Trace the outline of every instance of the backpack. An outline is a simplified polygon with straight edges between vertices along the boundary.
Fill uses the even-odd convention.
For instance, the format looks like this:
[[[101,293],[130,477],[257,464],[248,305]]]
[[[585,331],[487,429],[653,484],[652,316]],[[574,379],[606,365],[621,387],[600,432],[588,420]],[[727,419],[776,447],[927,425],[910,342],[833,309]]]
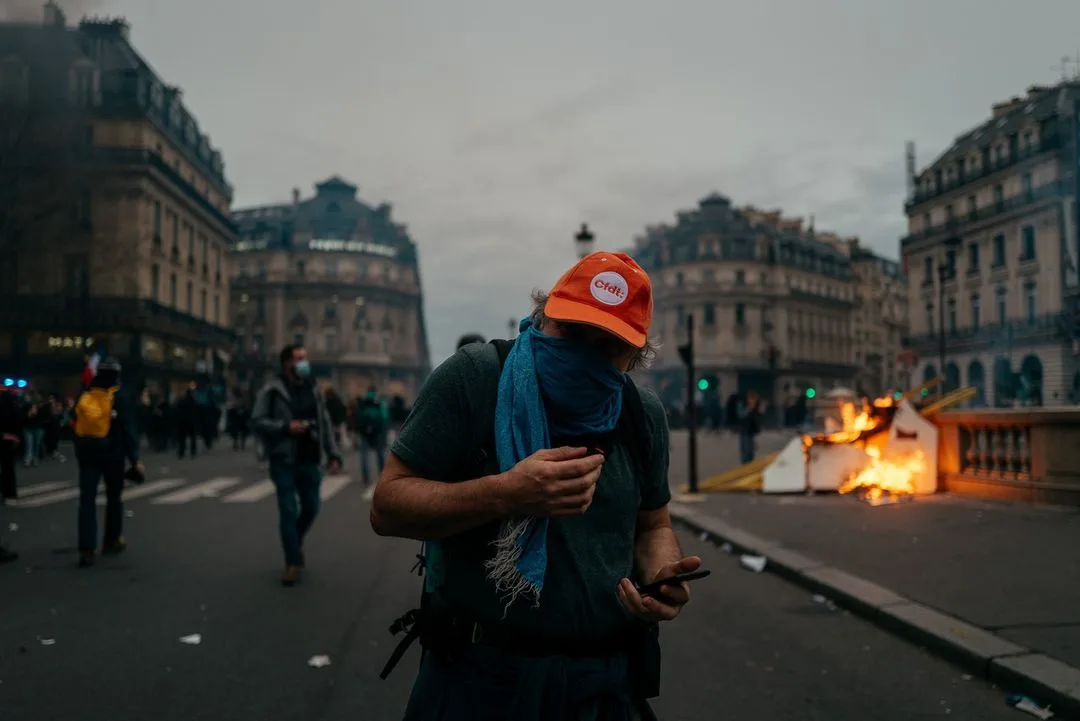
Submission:
[[[381,404],[377,401],[369,399],[364,399],[356,417],[356,431],[361,435],[367,439],[375,439],[380,435],[383,429],[383,414]]]
[[[110,388],[88,388],[80,397],[75,409],[74,436],[78,438],[103,439],[109,435],[112,420],[115,409],[115,396],[119,387]]]
[[[627,376],[624,392],[622,411],[615,429],[608,437],[612,445],[620,445],[627,450],[639,485],[646,479],[652,458],[652,440],[640,395],[633,381]],[[380,675],[381,680],[386,679],[412,644],[420,637],[423,618],[430,605],[431,596],[423,582],[419,608],[410,610],[393,622],[389,629],[393,636],[405,631],[404,636],[392,653]],[[496,457],[495,440],[493,432],[490,439],[482,447],[475,450],[473,460],[462,475],[464,480],[482,475],[489,464],[489,460]],[[513,346],[513,341],[496,339],[489,341],[497,350],[500,372]],[[426,566],[426,557],[422,546],[410,571],[422,577]]]

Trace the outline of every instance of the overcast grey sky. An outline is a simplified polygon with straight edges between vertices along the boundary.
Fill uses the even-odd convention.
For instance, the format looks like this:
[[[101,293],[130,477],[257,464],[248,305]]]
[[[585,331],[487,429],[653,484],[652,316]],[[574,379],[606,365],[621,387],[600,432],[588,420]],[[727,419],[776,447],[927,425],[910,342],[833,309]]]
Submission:
[[[448,354],[460,333],[506,334],[508,318],[525,313],[530,288],[549,285],[574,259],[572,235],[582,220],[595,227],[599,248],[622,249],[644,225],[667,220],[714,189],[741,203],[783,207],[789,215],[816,214],[817,228],[858,235],[870,246],[894,258],[903,232],[904,142],[915,140],[919,165],[927,163],[959,133],[983,120],[993,102],[1058,79],[1060,57],[1079,52],[1080,3],[1075,0],[666,0],[548,0],[542,3],[495,0],[83,0],[78,4],[129,18],[133,41],[166,81],[183,86],[187,104],[225,156],[237,206],[287,200],[294,185],[309,195],[313,183],[337,172],[358,184],[366,202],[390,202],[419,245],[432,355],[437,362]]]

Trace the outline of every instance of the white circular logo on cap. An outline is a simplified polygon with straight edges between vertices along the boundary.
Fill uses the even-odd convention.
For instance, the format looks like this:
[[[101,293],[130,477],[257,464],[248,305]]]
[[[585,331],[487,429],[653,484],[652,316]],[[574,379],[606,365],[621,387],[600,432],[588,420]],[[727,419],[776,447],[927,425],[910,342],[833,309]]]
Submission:
[[[620,305],[628,299],[628,283],[622,275],[613,271],[606,271],[595,275],[590,284],[590,290],[593,297],[604,305],[616,306]]]

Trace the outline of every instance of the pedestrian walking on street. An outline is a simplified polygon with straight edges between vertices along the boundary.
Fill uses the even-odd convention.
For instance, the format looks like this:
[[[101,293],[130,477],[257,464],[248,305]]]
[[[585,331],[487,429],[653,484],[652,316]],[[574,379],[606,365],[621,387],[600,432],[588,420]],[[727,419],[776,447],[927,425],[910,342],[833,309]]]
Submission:
[[[756,437],[761,432],[762,416],[765,408],[765,404],[755,391],[748,391],[744,400],[740,402],[737,408],[740,453],[741,463],[746,464],[752,462],[756,454]]]
[[[16,461],[23,433],[22,411],[19,402],[14,393],[4,388],[0,388],[0,506],[17,498]]]
[[[379,400],[375,386],[370,386],[363,398],[358,399],[355,415],[355,428],[362,479],[365,488],[370,486],[372,479],[369,460],[369,456],[374,456],[377,465],[374,478],[378,477],[385,465],[387,435],[389,428],[389,417],[385,403]]]
[[[653,596],[641,596],[635,583],[649,583],[699,569],[700,558],[683,556],[669,516],[668,429],[663,407],[653,392],[637,388],[627,373],[646,364],[656,350],[648,337],[652,316],[651,283],[646,273],[626,254],[601,252],[589,255],[569,270],[548,294],[534,295],[534,307],[515,341],[467,344],[436,369],[424,386],[394,446],[373,498],[370,517],[376,533],[425,541],[426,577],[420,608],[399,621],[410,632],[383,672],[386,677],[408,642],[418,636],[425,651],[405,716],[406,721],[585,719],[607,721],[654,718],[645,700],[659,694],[659,622],[674,619],[690,598],[687,583],[665,586]]]
[[[178,448],[178,458],[184,458],[186,451],[190,451],[191,458],[195,458],[197,454],[197,441],[200,425],[200,411],[195,394],[195,383],[191,383],[182,397],[176,402],[174,412],[175,426],[177,434]]]
[[[270,381],[259,391],[252,413],[252,427],[262,442],[270,462],[270,475],[276,490],[279,514],[279,529],[285,557],[285,568],[281,580],[284,586],[293,586],[299,581],[304,567],[303,543],[314,522],[320,508],[321,464],[324,458],[328,460],[328,473],[335,474],[341,471],[342,459],[332,431],[332,425],[322,397],[312,382],[310,365],[303,345],[288,345],[280,353],[281,376]]]
[[[140,460],[140,433],[137,422],[137,408],[134,400],[122,391],[120,381],[121,367],[118,360],[110,357],[100,362],[90,383],[76,401],[74,420],[75,449],[79,472],[78,541],[80,566],[87,567],[94,564],[97,533],[97,515],[96,502],[100,483],[104,481],[106,501],[102,554],[108,555],[122,552],[127,546],[122,534],[124,517],[122,496],[125,480],[125,460],[130,464],[134,473],[141,476],[144,470]]]

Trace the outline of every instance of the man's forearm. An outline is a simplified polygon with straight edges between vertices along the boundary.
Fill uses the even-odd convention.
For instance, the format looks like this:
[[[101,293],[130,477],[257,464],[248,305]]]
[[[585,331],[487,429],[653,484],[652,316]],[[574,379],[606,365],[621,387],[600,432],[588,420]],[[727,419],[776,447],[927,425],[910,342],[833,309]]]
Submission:
[[[373,528],[379,535],[409,538],[423,541],[440,540],[472,529],[503,517],[505,512],[498,488],[501,478],[497,476],[488,476],[479,479],[454,483],[448,483],[410,477],[401,477],[378,483],[372,500],[371,521]]]
[[[635,542],[635,557],[639,580],[650,583],[664,566],[680,561],[682,557],[681,547],[673,528],[667,525],[644,530],[640,532]]]

